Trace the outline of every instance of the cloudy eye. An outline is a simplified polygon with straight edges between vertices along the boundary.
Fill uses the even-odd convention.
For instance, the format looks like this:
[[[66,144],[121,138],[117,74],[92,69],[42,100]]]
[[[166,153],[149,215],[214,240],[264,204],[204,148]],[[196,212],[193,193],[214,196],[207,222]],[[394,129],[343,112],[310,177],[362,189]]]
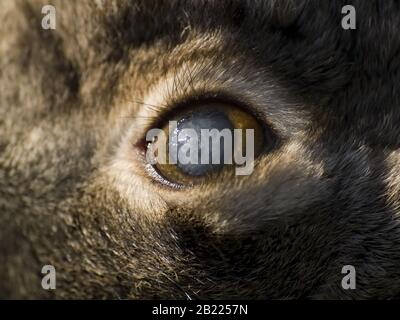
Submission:
[[[152,175],[164,182],[178,186],[193,185],[213,176],[224,169],[250,166],[254,163],[254,158],[258,156],[268,140],[263,126],[256,117],[245,110],[234,105],[219,103],[205,103],[179,111],[162,123],[159,130],[152,130],[151,134],[147,136],[147,153],[146,157],[151,167]],[[241,170],[246,174],[250,174],[252,170]]]
[[[224,164],[225,152],[225,140],[233,136],[233,125],[226,115],[221,110],[197,110],[179,120],[175,129],[172,133],[169,140],[169,150],[176,150],[176,152],[170,152],[171,158],[176,164],[179,169],[185,174],[193,176],[201,176],[218,169]],[[212,134],[216,135],[222,133],[219,143],[213,143]],[[206,136],[204,132],[209,132],[211,137],[208,139],[201,139]],[[233,145],[231,142],[228,148],[233,149]],[[223,133],[226,133],[224,138]],[[232,150],[227,151],[232,153]]]

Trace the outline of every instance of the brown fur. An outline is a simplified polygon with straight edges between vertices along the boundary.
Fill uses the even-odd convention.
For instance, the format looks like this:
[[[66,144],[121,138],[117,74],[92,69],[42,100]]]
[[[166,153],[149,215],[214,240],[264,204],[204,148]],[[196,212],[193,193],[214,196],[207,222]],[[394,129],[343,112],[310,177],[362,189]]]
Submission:
[[[51,0],[57,9],[57,30],[41,30],[41,7],[50,1],[34,0],[0,2],[0,136],[0,297],[5,298],[344,298],[398,298],[400,293],[400,158],[399,154],[400,130],[400,7],[396,1],[352,1],[357,10],[357,31],[345,31],[340,26],[342,1],[199,1]],[[258,111],[277,133],[277,146],[259,159],[253,174],[245,178],[224,173],[217,179],[191,189],[173,190],[154,181],[147,175],[133,145],[143,137],[149,121],[182,99],[217,90],[244,101]],[[57,290],[47,292],[41,288],[41,266],[53,264],[57,271]],[[342,265],[355,265],[357,273],[357,290],[345,290],[341,287]],[[167,106],[155,109],[149,105]]]

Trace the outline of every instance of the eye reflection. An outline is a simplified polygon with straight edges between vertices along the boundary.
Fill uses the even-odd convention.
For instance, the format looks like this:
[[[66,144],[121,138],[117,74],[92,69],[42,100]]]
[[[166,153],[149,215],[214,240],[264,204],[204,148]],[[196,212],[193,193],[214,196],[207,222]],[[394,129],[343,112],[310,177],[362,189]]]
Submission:
[[[202,134],[202,130],[210,130],[215,129],[221,132],[225,129],[229,131],[232,136],[233,130],[233,126],[231,122],[223,112],[210,110],[200,110],[192,113],[178,121],[177,127],[172,134],[169,143],[169,149],[176,149],[177,153],[171,153],[172,159],[177,166],[183,173],[194,176],[201,176],[218,169],[222,167],[224,163],[224,151],[225,139],[223,136],[219,144],[212,143],[213,139],[201,139]],[[182,163],[182,160],[190,158],[189,151],[198,149],[198,154],[193,157],[192,161]],[[184,129],[191,129],[196,132],[196,136],[189,135],[190,131]],[[214,159],[216,154],[219,159]],[[230,148],[233,148],[232,143]]]

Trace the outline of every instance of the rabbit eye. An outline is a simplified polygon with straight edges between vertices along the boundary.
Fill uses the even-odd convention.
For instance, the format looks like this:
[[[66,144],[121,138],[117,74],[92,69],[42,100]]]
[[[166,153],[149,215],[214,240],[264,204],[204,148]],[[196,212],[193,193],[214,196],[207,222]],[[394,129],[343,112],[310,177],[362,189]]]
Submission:
[[[171,116],[162,123],[159,134],[148,137],[147,152],[152,175],[161,181],[176,186],[188,186],[205,181],[224,169],[228,169],[243,164],[243,157],[247,151],[252,155],[249,161],[253,161],[255,157],[259,155],[266,141],[265,131],[263,126],[256,117],[242,108],[231,104],[215,103],[206,103],[183,109]]]

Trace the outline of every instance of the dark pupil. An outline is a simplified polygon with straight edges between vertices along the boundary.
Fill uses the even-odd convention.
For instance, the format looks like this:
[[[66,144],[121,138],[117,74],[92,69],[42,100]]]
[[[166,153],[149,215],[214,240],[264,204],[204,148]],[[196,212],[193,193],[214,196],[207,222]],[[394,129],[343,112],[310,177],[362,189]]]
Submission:
[[[224,129],[228,129],[233,141],[233,128],[232,124],[223,112],[215,111],[208,111],[204,110],[191,113],[178,121],[177,128],[172,134],[172,138],[169,142],[171,151],[171,145],[175,143],[179,156],[180,153],[188,155],[187,159],[191,159],[189,149],[191,146],[194,151],[197,144],[198,148],[198,163],[193,163],[189,160],[189,163],[182,163],[180,157],[177,158],[177,165],[184,174],[195,176],[200,176],[222,167],[224,163],[224,138],[219,136],[214,139],[201,139],[201,129],[215,129],[219,132]],[[184,129],[191,129],[195,131],[197,135],[197,139],[195,141],[192,136],[182,131]],[[208,164],[202,164],[201,158],[208,158]],[[218,154],[215,152],[219,150],[219,161],[215,161]],[[219,140],[219,144],[212,142]],[[208,143],[208,149],[205,147]],[[207,154],[202,155],[205,151]],[[213,152],[214,154],[214,162],[213,159]]]

